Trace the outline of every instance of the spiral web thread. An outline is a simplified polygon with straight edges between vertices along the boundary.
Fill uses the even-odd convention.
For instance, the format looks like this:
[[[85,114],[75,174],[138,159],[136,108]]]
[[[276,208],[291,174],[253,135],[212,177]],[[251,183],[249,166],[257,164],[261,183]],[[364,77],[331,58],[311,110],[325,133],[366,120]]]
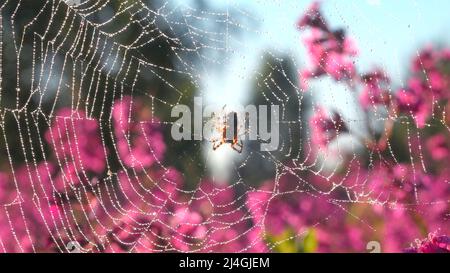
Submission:
[[[8,184],[15,194],[2,204],[2,221],[7,221],[10,231],[0,237],[0,249],[8,251],[7,242],[13,237],[18,251],[26,251],[29,243],[32,251],[43,251],[35,246],[33,221],[23,207],[31,205],[41,218],[44,229],[56,251],[68,252],[68,242],[79,242],[82,252],[109,250],[113,242],[118,242],[134,251],[180,251],[168,242],[191,236],[178,233],[177,229],[159,219],[174,215],[165,207],[172,202],[188,207],[198,199],[207,200],[212,211],[211,219],[204,219],[192,226],[207,226],[215,221],[213,217],[243,212],[237,221],[219,223],[222,230],[250,221],[252,216],[246,209],[243,200],[251,192],[267,194],[271,200],[293,193],[300,193],[313,198],[322,198],[336,208],[311,225],[311,227],[326,225],[336,211],[342,211],[371,229],[376,229],[346,209],[348,203],[357,203],[388,207],[401,210],[414,209],[417,204],[400,204],[393,200],[374,197],[364,187],[366,180],[363,176],[357,185],[346,185],[344,179],[351,173],[350,169],[342,176],[342,180],[331,182],[336,173],[323,171],[324,165],[319,157],[314,154],[309,131],[305,136],[306,143],[303,154],[292,150],[293,144],[303,141],[291,137],[282,142],[278,153],[252,151],[244,155],[242,161],[234,166],[238,177],[235,182],[230,181],[226,187],[207,192],[200,187],[187,191],[165,176],[170,170],[155,157],[156,163],[164,172],[157,179],[137,162],[135,168],[127,168],[122,161],[119,170],[114,170],[106,159],[106,177],[91,179],[83,165],[76,162],[80,152],[77,137],[68,154],[74,164],[81,168],[81,174],[74,178],[63,172],[59,175],[67,186],[74,182],[70,179],[81,179],[80,187],[65,187],[63,192],[47,191],[46,181],[54,179],[54,171],[46,164],[40,165],[38,157],[47,160],[41,127],[50,128],[56,120],[63,121],[65,131],[52,131],[50,142],[57,146],[59,137],[73,133],[76,129],[76,121],[96,119],[108,125],[100,127],[99,132],[105,158],[118,151],[106,151],[106,138],[114,139],[111,108],[112,101],[128,93],[149,102],[152,119],[140,123],[159,123],[165,126],[171,126],[171,119],[152,120],[154,115],[172,107],[181,101],[186,91],[161,75],[173,74],[186,76],[194,87],[202,88],[202,77],[210,66],[220,67],[226,64],[226,55],[234,44],[245,47],[245,42],[237,41],[228,28],[265,35],[237,18],[231,18],[229,12],[218,12],[197,10],[186,5],[177,5],[173,1],[164,2],[154,11],[142,0],[105,1],[84,1],[80,5],[58,0],[38,0],[40,9],[31,11],[36,15],[31,20],[14,24],[27,9],[27,1],[5,0],[0,6],[0,37],[4,36],[6,26],[11,32],[8,46],[16,55],[16,90],[6,90],[4,82],[0,76],[0,104],[2,140],[9,166],[1,166],[12,174]],[[271,91],[262,94],[268,104],[279,104],[283,110],[288,101],[296,100],[300,111],[305,93],[286,74],[282,67],[276,67],[262,83]],[[274,165],[274,188],[263,190],[247,185],[245,176],[240,175],[249,160],[257,157]],[[259,228],[264,236],[265,221],[246,226],[244,233],[219,241],[210,240],[209,236],[189,244],[189,251],[206,251],[238,241]],[[146,56],[146,47],[161,39],[166,41],[170,50],[177,58],[176,69],[151,62]],[[17,175],[19,167],[13,161],[12,148],[19,150],[24,160],[29,182],[27,191],[32,191],[32,199],[24,199],[23,186],[19,185]],[[139,85],[140,77],[150,77],[168,87],[175,95],[169,100],[157,96]],[[175,191],[191,197],[185,200],[171,200],[171,192],[164,195],[167,199],[156,205],[147,199],[155,197],[149,189],[149,184],[163,192],[167,186],[175,185]],[[83,110],[86,116],[57,116],[57,109],[64,98],[69,98],[71,110]],[[297,98],[289,97],[273,78],[275,74],[283,75],[297,92]],[[299,114],[297,120],[286,120],[282,112],[281,123],[287,126],[289,134],[307,127]],[[216,204],[212,200],[231,188],[242,189],[230,203]],[[8,116],[14,120],[18,145],[11,147],[11,135],[7,134],[4,121]],[[302,173],[310,173],[330,183],[328,189],[320,189],[305,179]],[[276,243],[266,243],[269,250],[286,241],[307,234],[306,228]],[[171,230],[171,237],[161,237],[152,227],[157,222]],[[0,75],[5,74],[5,45],[2,38],[0,42]],[[62,211],[49,216],[43,214],[53,205],[53,200],[61,200]],[[229,7],[243,17],[254,19],[250,13],[231,3]],[[121,35],[132,29],[137,33],[135,39],[124,44]],[[31,71],[24,77],[20,64],[25,61],[32,62]],[[17,101],[2,102],[5,92],[16,92]],[[375,112],[376,119],[384,121],[388,119],[399,121],[395,114],[388,116]],[[289,175],[289,190],[280,190],[280,179]],[[160,29],[159,24],[188,40],[170,36]],[[251,250],[258,242],[249,240],[246,247],[235,250],[241,252]],[[221,24],[225,32],[210,29],[208,21]],[[56,155],[57,167],[64,169],[67,160]],[[346,198],[333,198],[335,191],[345,191]],[[408,131],[408,143],[411,150],[412,138],[421,138]],[[346,119],[349,124],[361,124],[366,120]],[[50,109],[41,109],[42,101],[50,102]],[[418,159],[411,158],[411,165],[418,160],[426,171],[422,157]],[[133,240],[123,240],[123,233],[132,235]],[[127,199],[129,191],[141,198]],[[390,149],[391,162],[396,162],[395,153]],[[13,221],[12,213],[20,215],[20,221]],[[25,91],[29,100],[18,100]],[[108,16],[92,18],[108,10]],[[150,144],[153,140],[142,130],[144,136]],[[209,234],[218,227],[209,227],[205,234]],[[449,200],[437,200],[431,207]],[[268,212],[268,206],[263,206],[263,216]],[[31,42],[32,48],[25,47],[25,41]],[[5,8],[14,12],[10,14],[4,13]],[[42,18],[42,14],[50,14],[50,18]],[[43,171],[37,171],[37,166],[43,166]],[[353,151],[353,161],[358,161]],[[370,158],[381,156],[373,153]],[[114,4],[116,9],[107,9]],[[80,92],[83,87],[88,93]],[[342,157],[339,148],[337,154]]]

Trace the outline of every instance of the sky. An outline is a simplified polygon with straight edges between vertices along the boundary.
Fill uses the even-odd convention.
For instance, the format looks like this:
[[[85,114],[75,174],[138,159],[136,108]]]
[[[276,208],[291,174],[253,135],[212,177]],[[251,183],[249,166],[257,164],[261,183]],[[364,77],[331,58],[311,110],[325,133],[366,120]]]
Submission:
[[[450,1],[433,0],[429,1],[411,0],[324,0],[322,5],[325,16],[332,27],[347,27],[348,34],[355,40],[360,52],[357,62],[358,67],[363,71],[375,66],[381,66],[390,74],[395,84],[401,85],[408,72],[409,59],[415,54],[417,49],[428,42],[450,42],[449,28],[450,24],[450,17],[447,13],[450,9]],[[211,100],[226,101],[239,101],[244,99],[250,82],[254,77],[252,73],[256,68],[263,52],[268,50],[274,53],[279,52],[290,54],[299,68],[307,66],[308,62],[301,39],[301,34],[294,25],[300,16],[312,2],[303,0],[211,0],[207,2],[220,7],[228,6],[230,11],[242,12],[243,16],[238,16],[230,19],[239,23],[243,20],[243,34],[237,37],[228,36],[230,49],[233,53],[229,57],[229,62],[225,64],[223,69],[216,74],[211,74],[205,77],[205,93]],[[252,23],[248,23],[246,17],[250,17]],[[230,90],[234,91],[230,97]]]

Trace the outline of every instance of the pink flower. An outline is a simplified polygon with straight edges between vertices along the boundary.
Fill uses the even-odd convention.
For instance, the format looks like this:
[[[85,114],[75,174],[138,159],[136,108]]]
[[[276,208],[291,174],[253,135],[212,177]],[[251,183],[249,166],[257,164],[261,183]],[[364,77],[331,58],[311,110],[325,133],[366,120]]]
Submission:
[[[257,190],[247,192],[246,197],[246,206],[248,210],[252,216],[253,220],[253,224],[258,225],[262,225],[264,220],[265,213],[271,197],[272,196],[271,187],[273,186],[271,181],[267,181]]]
[[[251,253],[268,253],[269,249],[265,241],[265,239],[263,229],[261,226],[253,226],[249,232],[248,231],[247,238],[248,242],[246,245],[246,252]]]
[[[434,160],[439,161],[447,158],[449,154],[449,149],[447,145],[447,141],[446,137],[442,134],[438,134],[434,136],[433,136],[427,140],[427,148],[429,152]]]
[[[171,243],[175,249],[181,251],[185,252],[194,249],[199,248],[203,240],[207,237],[208,230],[204,222],[205,221],[199,213],[192,211],[186,208],[179,208],[175,213],[171,220],[171,226],[174,230],[173,237],[172,235]]]
[[[58,192],[62,193],[66,190],[70,192],[72,189],[76,188],[81,185],[88,185],[90,179],[78,169],[75,165],[71,163],[67,163],[62,167],[60,169],[57,173],[53,179],[53,183],[54,187]]]
[[[67,162],[72,162],[76,165],[78,170],[91,171],[98,174],[104,171],[106,163],[105,152],[102,142],[100,138],[98,121],[87,118],[85,113],[81,111],[76,111],[69,108],[63,108],[56,113],[55,119],[49,130],[45,134],[45,138],[47,142],[53,149],[58,161],[62,163]]]
[[[384,224],[383,230],[381,235],[383,239],[382,244],[382,248],[383,252],[394,253],[401,252],[407,244],[409,242],[414,238],[420,235],[420,230],[414,221],[414,218],[406,211],[401,209],[391,208],[385,208],[382,215]]]
[[[154,221],[152,217],[132,212],[129,212],[121,218],[120,222],[115,224],[113,229],[107,233],[108,239],[106,242],[104,252],[122,253],[125,252],[141,252],[146,253],[158,251],[161,246],[158,243],[158,235],[163,236],[167,235],[163,233],[162,225],[158,221]]]
[[[325,147],[339,135],[339,133],[343,133],[348,132],[347,126],[340,116],[337,112],[333,112],[332,116],[329,116],[326,112],[324,108],[318,108],[310,120],[311,134],[311,138],[314,143],[320,147]]]
[[[300,87],[302,90],[303,91],[307,91],[307,90],[309,87],[308,83],[310,79],[316,76],[315,72],[311,71],[307,69],[300,71],[299,74]]]
[[[309,7],[306,11],[305,13],[300,19],[297,24],[297,25],[299,29],[306,27],[310,27],[322,29],[322,30],[327,31],[327,25],[320,11],[320,2],[318,1],[314,1]]]
[[[439,51],[431,47],[427,47],[421,51],[418,57],[413,60],[412,68],[413,76],[408,82],[408,88],[397,93],[397,102],[400,111],[413,116],[419,128],[423,128],[429,118],[434,110],[432,107],[448,99],[450,87],[450,81],[448,73],[445,68],[450,62],[448,50],[446,49]]]
[[[9,203],[8,200],[10,197],[8,193],[9,193],[10,189],[12,186],[9,182],[9,178],[7,174],[3,172],[0,172],[0,204],[4,204]]]
[[[23,165],[16,171],[16,175],[18,186],[18,191],[27,196],[35,195],[40,198],[50,198],[53,196],[53,192],[58,188],[54,180],[54,177],[57,170],[57,166],[51,162],[43,161],[34,166],[35,164]]]
[[[437,95],[442,96],[444,91],[446,87],[446,83],[445,76],[440,72],[436,70],[434,70],[427,73],[428,82],[432,92]]]
[[[150,194],[149,199],[152,205],[159,207],[164,206],[168,208],[168,209],[172,209],[177,206],[175,203],[179,199],[182,192],[183,184],[183,179],[182,174],[172,167],[166,169],[157,171],[153,174],[152,172],[153,184],[152,190],[148,193]]]
[[[324,65],[324,69],[326,73],[337,81],[350,78],[355,74],[355,68],[353,62],[347,55],[335,52],[329,52],[327,55],[327,59]]]
[[[133,101],[131,96],[126,96],[121,99],[116,100],[113,107],[113,112],[114,130],[116,138],[117,148],[120,159],[126,167],[135,168],[139,167],[144,168],[149,167],[162,158],[166,148],[161,130],[159,124],[151,122],[151,117],[149,117],[144,105],[139,101]],[[148,120],[139,120],[139,116],[143,116]]]
[[[427,71],[431,69],[435,66],[437,58],[437,53],[433,47],[431,46],[427,46],[420,52],[419,53],[417,57],[413,60],[411,68],[413,72],[418,72]]]
[[[398,107],[399,111],[412,115],[416,123],[418,128],[423,128],[425,125],[428,119],[431,114],[431,108],[430,104],[425,101],[421,96],[414,92],[410,89],[401,89],[396,94],[396,100]]]
[[[302,75],[304,76],[319,76],[327,74],[337,81],[352,78],[355,74],[355,66],[352,57],[356,55],[356,51],[352,42],[349,41],[345,36],[343,32],[324,33],[316,29],[311,29],[310,36],[305,39],[305,42],[312,65],[312,68],[306,70],[310,73]]]
[[[308,27],[310,31],[309,35],[304,40],[311,63],[311,67],[300,73],[300,79],[301,87],[304,91],[307,86],[307,80],[312,77],[316,77],[328,74],[336,81],[351,79],[356,75],[353,57],[357,55],[357,51],[354,42],[345,35],[345,31],[341,29],[335,30],[330,30],[320,11],[320,3],[317,1],[313,3],[304,16],[302,16],[298,23],[299,30]]]
[[[8,200],[0,200],[0,204],[5,205],[0,212],[0,237],[2,241],[0,245],[0,251],[11,252],[20,252],[49,251],[49,245],[59,237],[67,235],[64,231],[60,231],[65,224],[61,205],[54,200],[53,195],[47,195],[43,194],[37,181],[35,187],[29,179],[22,181],[23,177],[19,177],[17,182],[20,189],[7,191],[12,202],[4,202]],[[42,180],[44,188],[48,183]],[[13,180],[8,182],[14,184]],[[34,190],[36,195],[32,194]]]
[[[328,39],[327,34],[315,28],[312,28],[309,33],[309,34],[304,37],[303,41],[307,50],[309,58],[311,63],[314,68],[315,74],[322,74],[324,73],[323,69],[320,65],[324,58],[325,58],[328,51],[336,47],[336,41]],[[317,72],[320,71],[321,73]]]
[[[437,235],[433,233],[428,236],[428,238],[423,240],[416,243],[416,246],[412,246],[412,247],[405,250],[405,252],[412,253],[450,253],[450,237],[444,235],[442,236],[437,236]]]
[[[377,69],[372,72],[366,74],[361,77],[361,81],[363,81],[364,87],[360,95],[360,102],[363,108],[367,110],[370,106],[383,105],[388,105],[390,100],[388,89],[389,79],[383,71]]]
[[[437,186],[436,178],[429,174],[423,172],[416,166],[413,167],[405,164],[386,165],[381,162],[367,173],[367,191],[370,192],[370,196],[373,200],[377,200],[381,202],[395,202],[408,203],[417,202],[416,196],[420,197],[423,190],[428,190],[427,187]]]
[[[129,175],[125,172],[120,172],[117,176],[117,181],[120,191],[117,192],[117,201],[123,208],[132,209],[136,206],[145,207],[148,214],[156,213],[160,220],[165,221],[167,218],[160,212],[171,212],[180,206],[180,202],[183,179],[180,173],[172,167],[165,170],[151,171],[144,177],[139,178]]]
[[[250,244],[246,242],[246,238],[245,234],[240,233],[233,227],[231,226],[225,229],[219,229],[212,231],[210,236],[209,236],[205,251],[203,252],[213,252],[215,253],[220,252],[227,253],[238,252],[244,249]]]
[[[446,234],[450,233],[450,227],[445,220],[450,210],[450,205],[448,201],[448,196],[450,196],[450,187],[448,187],[449,175],[449,171],[440,171],[439,175],[434,176],[429,180],[419,186],[418,196],[420,203],[417,208],[422,214],[423,220],[426,224],[428,230],[439,230]]]
[[[194,200],[191,205],[194,210],[200,212],[204,215],[211,215],[210,219],[211,225],[218,228],[232,227],[241,231],[245,228],[246,224],[242,219],[244,216],[244,212],[239,208],[236,199],[235,201],[236,196],[234,192],[234,188],[229,185],[218,185],[209,180],[204,180],[200,183],[198,191],[194,195]]]

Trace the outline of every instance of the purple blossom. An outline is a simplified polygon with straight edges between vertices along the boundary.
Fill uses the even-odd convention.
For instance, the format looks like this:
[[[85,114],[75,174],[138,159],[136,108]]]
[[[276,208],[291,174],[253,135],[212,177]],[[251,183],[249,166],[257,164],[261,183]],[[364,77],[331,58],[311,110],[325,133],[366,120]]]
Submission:
[[[147,112],[141,101],[134,101],[131,96],[126,96],[121,99],[116,100],[113,107],[114,132],[116,137],[117,149],[120,159],[126,167],[135,168],[145,168],[149,167],[159,160],[162,160],[166,147],[161,130],[156,118],[154,116],[152,123],[152,118]]]
[[[360,97],[360,103],[363,109],[367,110],[371,106],[383,105],[387,106],[390,102],[390,98],[388,89],[388,85],[390,81],[386,74],[380,69],[377,69],[360,77],[363,84],[363,88]]]
[[[45,134],[45,139],[52,148],[58,161],[62,164],[65,162],[73,162],[77,170],[91,171],[98,174],[103,172],[106,164],[105,151],[100,137],[98,121],[94,119],[88,118],[84,112],[72,110],[69,108],[63,108],[57,112],[50,129]]]
[[[449,98],[450,82],[448,72],[444,68],[450,64],[449,54],[447,49],[442,50],[438,50],[430,46],[428,46],[420,52],[419,56],[414,59],[412,63],[412,69],[413,75],[408,82],[408,87],[397,92],[396,100],[400,112],[412,115],[415,120],[418,127],[423,128],[428,120],[432,115],[433,108]]]
[[[415,121],[418,128],[422,128],[425,126],[428,119],[431,114],[431,105],[424,98],[420,96],[411,89],[401,89],[396,94],[396,100],[398,107],[399,111],[412,115]]]
[[[299,29],[308,28],[311,30],[304,40],[311,63],[311,67],[300,72],[300,81],[303,89],[307,89],[307,80],[313,77],[318,77],[327,74],[337,81],[352,79],[355,75],[355,65],[353,59],[357,54],[357,50],[353,41],[345,35],[345,31],[340,29],[336,30],[330,30],[320,11],[320,4],[317,0],[310,7],[298,22]]]
[[[447,143],[447,138],[442,134],[438,134],[429,138],[426,145],[429,152],[434,160],[439,161],[448,158],[449,154],[449,149]]]
[[[433,233],[428,236],[428,238],[421,241],[416,242],[416,245],[411,247],[411,248],[406,249],[405,252],[410,253],[450,253],[450,237],[443,235],[444,236],[439,236],[434,233]]]
[[[316,28],[320,29],[324,31],[328,31],[328,27],[327,24],[320,11],[320,2],[318,1],[313,1],[304,14],[299,20],[297,23],[298,28],[301,29],[305,27],[309,27]]]
[[[311,134],[311,138],[314,144],[318,145],[320,147],[324,148],[332,141],[341,133],[348,132],[347,126],[341,117],[337,112],[333,112],[332,116],[327,114],[324,108],[318,108],[313,115],[310,120]]]

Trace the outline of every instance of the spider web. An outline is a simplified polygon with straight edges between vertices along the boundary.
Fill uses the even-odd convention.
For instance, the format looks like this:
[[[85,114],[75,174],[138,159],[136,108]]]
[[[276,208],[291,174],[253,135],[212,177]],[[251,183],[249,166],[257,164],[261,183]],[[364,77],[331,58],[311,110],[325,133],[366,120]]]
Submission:
[[[83,252],[153,252],[182,251],[186,252],[275,250],[282,243],[307,236],[310,227],[327,226],[336,214],[344,213],[366,227],[375,230],[374,226],[348,209],[349,203],[418,211],[419,197],[412,203],[401,203],[389,197],[389,192],[374,196],[367,184],[371,173],[357,172],[361,177],[349,186],[346,181],[363,163],[356,159],[362,145],[355,139],[334,143],[334,149],[316,153],[306,119],[318,106],[316,100],[298,86],[296,75],[290,76],[287,65],[299,71],[301,65],[292,54],[273,49],[262,62],[269,68],[267,72],[237,73],[246,80],[256,81],[261,104],[281,106],[280,130],[282,134],[279,150],[272,152],[258,151],[258,142],[244,142],[244,153],[238,156],[227,154],[227,147],[222,147],[221,162],[229,161],[227,181],[221,184],[210,172],[208,164],[195,162],[199,160],[210,163],[217,155],[209,142],[193,142],[189,151],[182,151],[177,160],[191,161],[192,165],[202,170],[198,177],[175,171],[175,163],[162,160],[157,143],[161,139],[148,128],[168,132],[173,123],[169,110],[192,97],[191,90],[198,90],[200,96],[208,96],[206,89],[214,74],[233,64],[233,55],[242,62],[252,49],[239,39],[239,32],[265,36],[256,26],[258,19],[235,3],[227,3],[225,10],[207,10],[185,3],[157,1],[150,3],[141,0],[113,1],[74,1],[46,0],[34,1],[32,9],[26,1],[5,1],[0,7],[0,75],[15,75],[0,78],[0,127],[2,131],[1,150],[6,159],[2,166],[2,225],[0,248],[5,251],[49,251],[70,252],[74,249]],[[284,238],[272,240],[266,229],[266,215],[270,214],[270,204],[291,195],[326,204],[327,209],[312,219],[304,229],[296,230]],[[388,143],[391,158],[375,153],[369,156],[370,163],[376,158],[388,164],[397,164],[396,153]],[[397,116],[374,110],[374,120],[382,122],[402,120]],[[339,162],[349,155],[354,166],[338,174],[339,164],[328,166],[329,162]],[[353,131],[363,127],[367,120],[352,117],[344,119]],[[422,156],[418,159],[410,158],[414,172],[427,172]],[[133,150],[134,139],[144,140],[138,144],[151,155],[139,157]],[[170,150],[176,143],[164,134],[165,149]],[[407,130],[409,150],[415,138],[422,137]],[[174,63],[168,63],[155,51],[170,54]],[[134,117],[134,106],[146,110],[142,117]],[[193,180],[193,189],[186,188],[181,181]],[[260,186],[264,178],[274,182],[269,187]],[[428,207],[448,204],[448,200],[439,200]],[[61,108],[72,109],[69,113],[61,112]],[[255,178],[262,165],[264,170]],[[237,227],[240,233],[230,232]],[[249,204],[253,197],[259,200]]]

